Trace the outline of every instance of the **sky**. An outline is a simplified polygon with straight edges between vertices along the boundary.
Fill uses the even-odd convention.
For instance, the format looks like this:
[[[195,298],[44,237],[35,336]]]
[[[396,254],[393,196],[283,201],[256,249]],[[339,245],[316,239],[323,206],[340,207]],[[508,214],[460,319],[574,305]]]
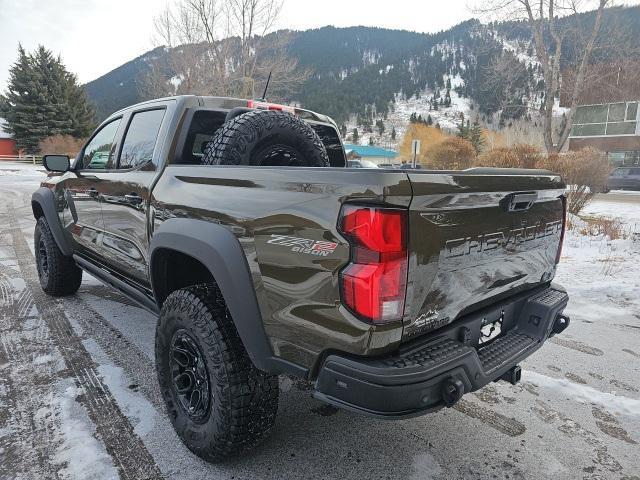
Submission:
[[[77,75],[81,83],[89,82],[153,48],[153,19],[168,5],[165,0],[0,0],[0,93],[6,90],[9,69],[16,60],[19,42],[28,50],[33,50],[40,44],[60,55],[68,69]],[[325,0],[310,2],[306,0],[284,0],[283,10],[277,27],[301,30],[329,25],[340,26],[365,25],[425,32],[434,32],[448,28],[473,16],[468,6],[470,0],[398,0],[382,2],[378,0]]]

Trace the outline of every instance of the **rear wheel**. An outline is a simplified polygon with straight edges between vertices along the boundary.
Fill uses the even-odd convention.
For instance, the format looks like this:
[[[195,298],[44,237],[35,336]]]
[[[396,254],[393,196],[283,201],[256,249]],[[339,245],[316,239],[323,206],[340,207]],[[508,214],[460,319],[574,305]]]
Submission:
[[[329,166],[329,160],[325,147],[318,135],[309,125],[292,114],[276,111],[255,110],[242,114],[228,121],[217,131],[205,152],[203,163],[209,165],[293,166],[324,167]]]
[[[239,453],[254,446],[267,436],[275,420],[278,403],[278,378],[255,368],[242,344],[220,292],[214,285],[200,285],[175,291],[164,302],[158,322],[155,345],[156,365],[161,390],[170,420],[183,443],[194,453],[207,461],[214,462]]]
[[[37,222],[34,234],[34,241],[36,265],[41,287],[47,294],[54,296],[64,296],[73,294],[79,289],[82,279],[82,271],[75,263],[72,257],[67,257],[63,255],[55,241],[49,227],[45,217],[40,217]]]

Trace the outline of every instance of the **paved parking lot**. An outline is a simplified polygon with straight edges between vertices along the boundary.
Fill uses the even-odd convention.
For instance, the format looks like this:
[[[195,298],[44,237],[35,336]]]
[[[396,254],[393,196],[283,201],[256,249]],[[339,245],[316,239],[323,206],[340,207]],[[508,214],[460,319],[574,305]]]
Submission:
[[[639,272],[640,244],[629,241],[611,246],[569,236],[558,281],[567,287],[572,298],[568,311],[572,318],[571,327],[523,364],[523,382],[515,387],[500,382],[468,396],[457,406],[425,417],[393,422],[370,419],[329,407],[310,398],[308,384],[282,377],[278,419],[269,441],[252,453],[221,465],[209,465],[196,458],[179,442],[164,414],[155,378],[153,359],[154,317],[87,275],[77,296],[54,300],[41,293],[36,276],[32,243],[33,223],[29,198],[43,174],[34,168],[0,166],[0,479],[71,478],[237,478],[305,478],[525,479],[640,479],[640,277]]]

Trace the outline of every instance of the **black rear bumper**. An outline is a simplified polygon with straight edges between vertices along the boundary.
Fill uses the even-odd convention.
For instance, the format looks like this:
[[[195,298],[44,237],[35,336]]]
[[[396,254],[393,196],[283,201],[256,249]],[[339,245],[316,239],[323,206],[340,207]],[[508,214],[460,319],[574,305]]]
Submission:
[[[568,301],[567,292],[557,284],[522,294],[461,319],[446,327],[402,347],[395,355],[381,358],[351,357],[333,354],[326,357],[316,380],[314,396],[333,405],[373,416],[388,418],[403,418],[424,414],[454,403],[464,393],[475,391],[495,380],[517,377],[516,365],[541,347],[545,340],[568,326],[568,318],[561,315]],[[502,318],[502,334],[486,344],[478,346],[483,319]]]

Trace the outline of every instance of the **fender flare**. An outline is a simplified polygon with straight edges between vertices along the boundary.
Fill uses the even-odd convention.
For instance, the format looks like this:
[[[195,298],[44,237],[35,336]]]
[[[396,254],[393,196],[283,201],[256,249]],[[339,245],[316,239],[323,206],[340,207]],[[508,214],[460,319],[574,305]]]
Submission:
[[[274,356],[270,343],[267,337],[255,292],[255,288],[244,251],[235,235],[222,225],[195,219],[173,218],[163,222],[154,233],[150,242],[149,257],[150,278],[155,299],[158,303],[156,276],[153,271],[155,261],[154,257],[160,249],[173,250],[195,258],[208,269],[220,289],[241,340],[253,363],[257,368],[270,373],[281,373],[286,372],[298,375],[306,375],[306,369]]]
[[[32,195],[31,201],[34,218],[38,219],[39,217],[36,205],[38,205],[46,220],[56,243],[63,255],[70,256],[73,254],[73,247],[66,237],[59,218],[57,204],[52,190],[45,187],[39,187]]]

